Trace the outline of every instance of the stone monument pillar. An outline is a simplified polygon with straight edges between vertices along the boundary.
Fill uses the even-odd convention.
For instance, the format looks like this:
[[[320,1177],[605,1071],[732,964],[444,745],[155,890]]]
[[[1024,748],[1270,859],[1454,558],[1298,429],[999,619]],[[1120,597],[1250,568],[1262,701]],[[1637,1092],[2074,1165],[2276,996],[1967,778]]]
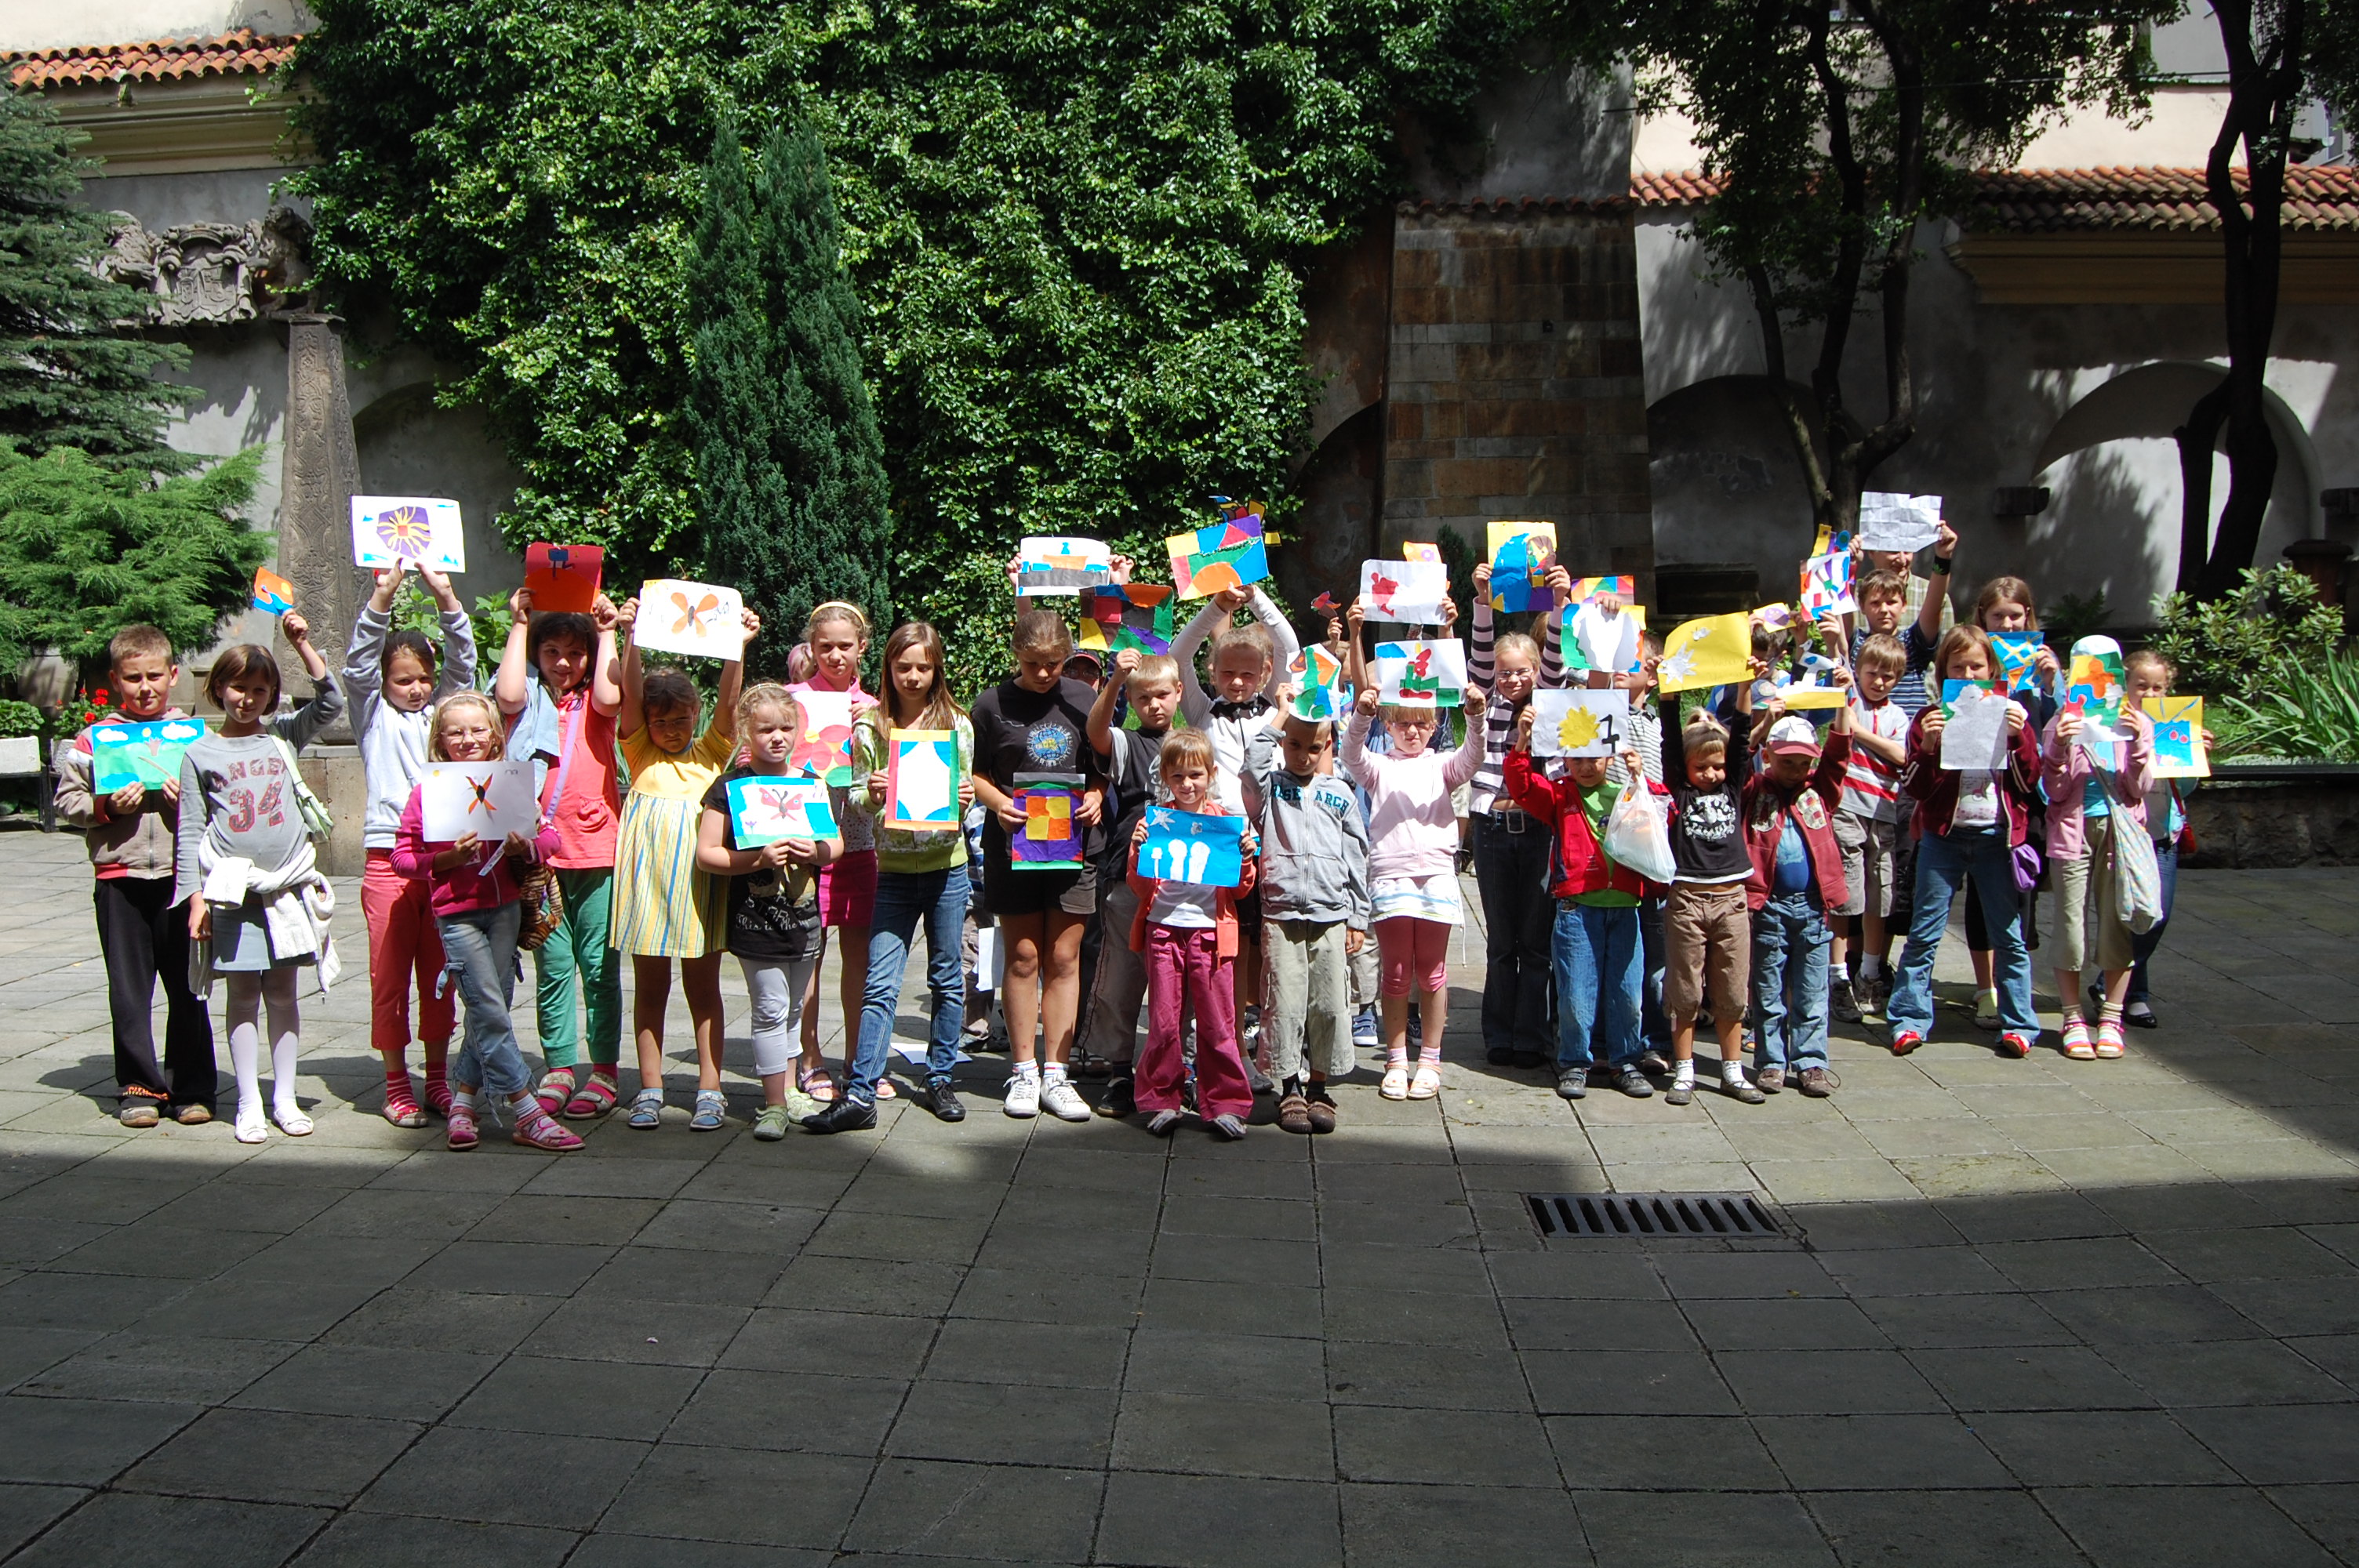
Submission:
[[[352,562],[350,501],[358,489],[356,446],[348,400],[340,321],[332,316],[303,309],[282,316],[288,333],[288,391],[281,492],[278,570],[292,581],[314,642],[333,670],[340,670],[351,629],[370,589],[369,576]],[[350,740],[342,719],[325,739]]]

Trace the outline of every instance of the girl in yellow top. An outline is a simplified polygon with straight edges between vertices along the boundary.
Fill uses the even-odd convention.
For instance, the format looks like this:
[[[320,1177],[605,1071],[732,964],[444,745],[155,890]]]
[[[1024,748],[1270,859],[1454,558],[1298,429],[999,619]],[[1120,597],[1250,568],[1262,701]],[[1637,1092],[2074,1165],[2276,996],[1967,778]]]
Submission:
[[[701,1067],[717,1067],[723,1009],[719,981],[723,950],[720,891],[713,878],[695,865],[700,801],[736,752],[736,706],[744,674],[739,659],[723,665],[712,726],[698,738],[701,698],[691,680],[678,669],[644,670],[633,631],[640,605],[633,598],[618,612],[616,632],[625,647],[620,660],[619,744],[630,782],[617,840],[612,927],[614,948],[631,957],[636,990],[634,1018],[640,1084],[626,1121],[634,1129],[653,1130],[661,1122],[664,1021],[671,981],[671,959],[679,958]],[[724,1097],[715,1088],[699,1090],[690,1128],[711,1131],[723,1126]],[[744,613],[745,640],[750,643],[760,629],[756,615]]]

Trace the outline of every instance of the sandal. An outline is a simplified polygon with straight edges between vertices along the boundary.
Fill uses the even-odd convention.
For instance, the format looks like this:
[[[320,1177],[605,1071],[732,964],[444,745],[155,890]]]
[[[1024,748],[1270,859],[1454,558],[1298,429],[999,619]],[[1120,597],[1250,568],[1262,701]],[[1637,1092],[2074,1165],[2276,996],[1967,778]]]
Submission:
[[[552,1067],[544,1076],[535,1093],[546,1110],[555,1113],[566,1106],[575,1094],[578,1087],[576,1070],[573,1066]]]
[[[561,1114],[568,1119],[589,1119],[603,1116],[614,1108],[619,1098],[619,1078],[614,1071],[593,1068],[588,1080],[572,1092],[563,1104]]]
[[[2102,1059],[2117,1058],[2124,1054],[2125,1044],[2120,1019],[2104,1019],[2098,1024],[2093,1045],[2093,1054]]]
[[[632,1102],[626,1125],[635,1130],[653,1130],[659,1127],[664,1102],[663,1092],[658,1088],[648,1087],[638,1090]]]
[[[429,1118],[415,1098],[407,1074],[397,1084],[388,1079],[382,1114],[390,1125],[408,1130],[422,1129],[429,1125]]]
[[[1387,1067],[1378,1085],[1380,1097],[1393,1100],[1401,1100],[1407,1098],[1409,1082],[1409,1071],[1406,1065],[1392,1065]]]
[[[514,1107],[520,1114],[510,1137],[513,1144],[550,1152],[571,1152],[582,1148],[582,1140],[553,1118],[546,1107],[536,1098],[528,1098],[526,1104]]]
[[[813,1068],[798,1068],[797,1087],[813,1100],[823,1104],[831,1102],[836,1098],[836,1084],[831,1074],[823,1066]]]
[[[2098,1053],[2093,1048],[2090,1031],[2084,1020],[2076,1016],[2063,1019],[2061,1032],[2063,1054],[2072,1060],[2094,1060]]]
[[[143,1087],[134,1087],[124,1091],[117,1113],[118,1122],[126,1129],[146,1129],[157,1127],[160,1121],[164,1099]]]
[[[452,1152],[467,1152],[478,1147],[479,1138],[473,1106],[455,1103],[447,1119],[446,1147]]]
[[[688,1125],[691,1130],[707,1131],[721,1130],[724,1126],[726,1103],[723,1090],[701,1090],[697,1093],[694,1109]]]
[[[1431,1064],[1420,1064],[1416,1069],[1408,1090],[1408,1098],[1411,1099],[1430,1099],[1437,1096],[1442,1081],[1439,1066]]]
[[[875,1087],[875,1098],[879,1101],[895,1099],[899,1098],[898,1092],[889,1076],[880,1076]]]

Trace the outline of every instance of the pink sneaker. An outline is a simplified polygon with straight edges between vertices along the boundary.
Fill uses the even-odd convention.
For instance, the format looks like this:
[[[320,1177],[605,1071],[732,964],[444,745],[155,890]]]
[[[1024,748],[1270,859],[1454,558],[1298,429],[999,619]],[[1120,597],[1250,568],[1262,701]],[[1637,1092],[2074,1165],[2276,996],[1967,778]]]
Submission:
[[[451,1152],[463,1152],[474,1150],[480,1142],[474,1109],[472,1106],[454,1102],[448,1115],[446,1131],[446,1145]]]

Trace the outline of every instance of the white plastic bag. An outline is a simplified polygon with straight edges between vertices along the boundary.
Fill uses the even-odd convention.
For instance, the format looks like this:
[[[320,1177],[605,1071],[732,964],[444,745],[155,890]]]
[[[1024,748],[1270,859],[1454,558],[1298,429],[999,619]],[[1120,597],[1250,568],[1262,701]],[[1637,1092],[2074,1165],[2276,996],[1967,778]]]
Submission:
[[[1669,884],[1676,875],[1676,864],[1670,844],[1667,816],[1641,779],[1627,781],[1607,817],[1603,845],[1609,858],[1651,881]]]

